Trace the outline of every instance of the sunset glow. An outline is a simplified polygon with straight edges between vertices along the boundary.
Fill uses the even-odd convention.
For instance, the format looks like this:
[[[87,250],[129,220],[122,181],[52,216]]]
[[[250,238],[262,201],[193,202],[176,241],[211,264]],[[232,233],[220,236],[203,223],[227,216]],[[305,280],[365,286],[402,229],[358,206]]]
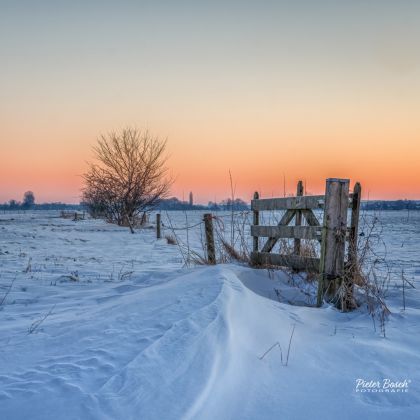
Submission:
[[[264,196],[283,196],[283,177],[286,182],[286,193],[294,193],[298,179],[305,180],[309,194],[323,192],[326,177],[341,177],[362,182],[364,199],[420,199],[420,2],[268,2],[263,5],[256,2],[167,2],[88,2],[22,2],[0,1],[0,50],[2,61],[0,116],[0,202],[21,198],[26,190],[34,191],[37,201],[79,202],[86,162],[92,159],[92,147],[100,134],[128,126],[148,129],[155,135],[168,139],[169,169],[176,179],[171,193],[181,198],[193,190],[197,203],[223,199],[230,195],[229,169],[235,182],[237,196],[248,200],[256,189]]]

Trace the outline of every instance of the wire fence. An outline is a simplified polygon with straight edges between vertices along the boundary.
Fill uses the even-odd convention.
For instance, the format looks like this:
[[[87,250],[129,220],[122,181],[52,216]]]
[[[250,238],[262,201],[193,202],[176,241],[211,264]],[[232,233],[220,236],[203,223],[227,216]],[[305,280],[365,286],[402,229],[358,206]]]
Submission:
[[[380,272],[391,272],[393,277],[401,277],[401,270],[411,279],[420,273],[420,264],[418,260],[416,265],[412,255],[413,251],[407,246],[413,244],[407,228],[416,233],[418,229],[415,223],[417,215],[412,216],[409,224],[402,212],[384,212],[380,213],[369,211],[361,212],[359,232],[360,247],[366,247],[365,242],[367,236],[371,242],[370,251],[365,257],[366,265],[374,265]],[[252,223],[252,211],[246,210],[233,212],[225,211],[212,212],[212,219],[214,223],[216,247],[221,258],[223,243],[227,243],[243,251],[251,250],[252,244],[252,237],[250,233],[250,227]],[[165,212],[166,220],[162,220],[162,228],[176,237],[178,244],[189,250],[193,250],[204,258],[206,257],[205,236],[204,222],[203,217],[206,212]],[[264,212],[261,224],[265,223],[272,224],[279,221],[282,216],[282,212]],[[322,224],[322,212],[315,212],[318,219]],[[283,241],[279,246],[287,247],[292,245]],[[319,244],[315,243],[315,251],[319,252]],[[184,218],[184,223],[180,222]]]

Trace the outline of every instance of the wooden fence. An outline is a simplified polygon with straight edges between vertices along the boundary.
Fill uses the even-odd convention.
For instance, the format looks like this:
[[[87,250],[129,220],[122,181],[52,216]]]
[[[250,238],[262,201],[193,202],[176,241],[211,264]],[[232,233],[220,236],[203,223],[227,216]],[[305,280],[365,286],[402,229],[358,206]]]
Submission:
[[[332,178],[326,180],[326,195],[304,196],[302,181],[298,183],[296,197],[261,199],[256,191],[250,206],[253,212],[253,224],[250,229],[253,237],[253,251],[250,255],[253,265],[275,265],[284,266],[297,270],[301,270],[319,273],[318,299],[317,304],[321,305],[324,297],[331,301],[337,300],[338,290],[344,280],[345,284],[346,296],[340,296],[340,302],[335,302],[344,309],[350,304],[353,286],[353,279],[357,269],[357,247],[358,227],[361,193],[361,184],[356,183],[352,194],[349,193],[349,180]],[[286,210],[277,226],[260,226],[260,211]],[[301,239],[320,241],[321,247],[320,258],[310,257],[301,255]],[[271,252],[280,238],[294,239],[293,253],[288,255]],[[323,209],[323,221],[321,225],[314,213],[315,209]],[[266,238],[265,243],[260,250],[259,238]],[[351,208],[350,224],[348,225],[348,208]],[[295,225],[289,226],[293,219],[295,219]],[[346,241],[348,241],[347,256],[346,261]],[[306,220],[307,225],[302,225],[303,219]]]

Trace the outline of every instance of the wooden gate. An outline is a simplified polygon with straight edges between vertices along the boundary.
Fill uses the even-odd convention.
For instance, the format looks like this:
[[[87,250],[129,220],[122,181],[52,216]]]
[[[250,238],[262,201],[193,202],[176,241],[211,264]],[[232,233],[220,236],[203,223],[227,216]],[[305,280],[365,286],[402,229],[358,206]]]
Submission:
[[[318,298],[318,305],[322,304],[323,297],[332,300],[336,299],[337,292],[344,279],[351,284],[347,284],[347,289],[352,293],[352,281],[356,269],[358,224],[361,194],[361,187],[359,183],[355,184],[353,193],[349,194],[349,179],[328,178],[326,182],[326,195],[304,196],[302,181],[298,183],[296,197],[261,199],[256,191],[250,207],[253,211],[253,224],[250,229],[253,237],[253,251],[251,255],[253,265],[275,265],[288,267],[300,271],[319,272]],[[301,239],[316,240],[321,244],[320,258],[301,256]],[[260,226],[260,211],[286,210],[277,226]],[[271,252],[280,238],[292,238],[294,242],[293,254],[287,255]],[[321,225],[314,213],[313,209],[323,209],[323,221]],[[266,241],[261,250],[259,246],[259,240],[262,236]],[[350,224],[347,223],[349,206],[351,209]],[[302,225],[303,218],[308,225]],[[346,261],[346,241],[348,242]],[[288,225],[295,219],[294,225]],[[345,268],[348,275],[344,276]]]

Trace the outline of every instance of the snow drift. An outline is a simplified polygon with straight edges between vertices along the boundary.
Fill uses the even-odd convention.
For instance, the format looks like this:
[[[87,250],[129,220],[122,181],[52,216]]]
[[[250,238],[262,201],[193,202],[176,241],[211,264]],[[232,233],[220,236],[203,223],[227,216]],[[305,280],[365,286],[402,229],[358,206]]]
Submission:
[[[386,338],[374,332],[371,319],[363,309],[344,315],[328,305],[320,309],[304,306],[311,288],[296,287],[296,280],[281,272],[270,273],[234,264],[186,269],[176,264],[176,248],[154,240],[152,232],[145,231],[140,235],[128,235],[126,231],[94,220],[72,225],[69,221],[56,220],[44,226],[38,221],[29,223],[32,236],[26,237],[29,221],[23,229],[16,228],[19,222],[3,223],[1,250],[2,290],[16,277],[0,311],[0,419],[277,419],[338,418],[344,419],[417,418],[420,408],[419,336],[420,310],[417,289],[410,291],[410,305],[404,313],[395,308],[388,321]],[[123,276],[112,265],[122,256],[127,259],[137,256],[129,276]],[[381,386],[384,379],[389,379],[396,387],[378,391],[358,386],[358,380],[379,381]],[[71,255],[75,260],[62,263],[64,257]],[[31,269],[27,270],[28,258],[32,253]],[[112,271],[114,276],[104,276],[104,271]],[[77,271],[77,277],[64,274]]]

